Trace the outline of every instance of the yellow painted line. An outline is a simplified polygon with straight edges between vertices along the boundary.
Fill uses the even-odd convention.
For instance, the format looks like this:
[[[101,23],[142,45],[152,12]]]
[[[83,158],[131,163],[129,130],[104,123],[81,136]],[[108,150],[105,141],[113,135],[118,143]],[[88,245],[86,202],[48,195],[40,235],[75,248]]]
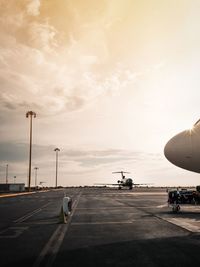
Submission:
[[[33,192],[29,192],[17,193],[3,194],[1,195],[0,193],[0,198],[4,198],[9,197],[18,196],[30,194],[37,193],[35,191]]]
[[[26,192],[18,193],[20,192],[16,193],[12,193],[4,194],[5,193],[1,194],[0,193],[0,198],[9,197],[18,196],[31,194],[38,193],[47,192],[51,190],[43,190],[41,191],[36,191]]]

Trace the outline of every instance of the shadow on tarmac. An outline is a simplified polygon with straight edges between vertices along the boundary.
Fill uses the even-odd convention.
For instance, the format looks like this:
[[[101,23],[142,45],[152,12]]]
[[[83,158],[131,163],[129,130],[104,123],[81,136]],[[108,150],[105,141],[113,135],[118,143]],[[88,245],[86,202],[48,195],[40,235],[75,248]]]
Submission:
[[[64,266],[75,267],[82,266],[93,267],[112,266],[119,267],[117,266],[152,267],[166,267],[173,266],[188,267],[193,265],[198,266],[200,265],[199,249],[200,241],[200,235],[189,235],[182,237],[165,238],[159,239],[137,240],[95,246],[91,246],[73,250],[65,250],[60,252],[53,267]]]
[[[64,266],[75,267],[82,266],[93,267],[112,266],[119,267],[117,266],[152,267],[166,267],[173,266],[188,267],[193,265],[198,267],[200,264],[199,250],[200,240],[200,236],[188,235],[190,236],[157,239],[137,240],[103,245],[93,246],[72,250],[65,250],[59,253],[59,254],[53,267]]]
[[[112,243],[92,246],[86,246],[76,249],[65,248],[64,245],[59,252],[52,266],[55,267],[61,267],[65,266],[70,267],[77,267],[81,266],[94,267],[106,267],[110,266],[117,267],[127,267],[168,267],[170,266],[181,267],[200,266],[200,258],[199,254],[200,240],[200,234],[189,234],[181,237],[180,236],[167,238],[143,239]],[[26,266],[33,266],[33,264],[36,259],[30,258],[24,258],[23,260],[11,259],[6,259],[11,263],[3,265],[2,263],[1,267]],[[46,266],[45,263],[48,258],[48,254],[40,266]]]

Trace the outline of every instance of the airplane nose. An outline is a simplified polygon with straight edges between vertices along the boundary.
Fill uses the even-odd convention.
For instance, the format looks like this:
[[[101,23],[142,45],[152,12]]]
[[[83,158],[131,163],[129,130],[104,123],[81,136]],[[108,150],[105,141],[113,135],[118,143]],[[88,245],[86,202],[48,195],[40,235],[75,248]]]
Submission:
[[[191,130],[187,130],[180,133],[176,135],[168,141],[164,148],[164,154],[167,159],[172,163],[177,166],[187,170],[195,172],[200,173],[200,125],[199,121],[198,121]]]

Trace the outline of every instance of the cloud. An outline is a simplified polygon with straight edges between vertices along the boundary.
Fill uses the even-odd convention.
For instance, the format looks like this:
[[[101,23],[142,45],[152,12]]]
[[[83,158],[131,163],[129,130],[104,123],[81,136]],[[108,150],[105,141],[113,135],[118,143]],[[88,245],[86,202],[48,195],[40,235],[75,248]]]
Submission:
[[[145,153],[141,151],[137,151],[125,150],[118,149],[96,150],[80,150],[66,149],[66,150],[60,153],[63,162],[68,161],[73,161],[78,163],[80,167],[88,168],[92,168],[110,166],[114,164],[118,164],[121,166],[128,163],[131,164],[135,164],[135,163],[147,160],[148,162],[149,160],[156,161],[160,158],[160,154],[149,153]]]
[[[28,148],[29,147],[24,144],[6,143],[0,143],[0,151],[1,149],[0,157],[0,161],[3,162],[22,162],[26,160],[27,156]]]
[[[29,143],[4,142],[0,142],[0,152],[1,150],[0,157],[0,161],[5,162],[23,162],[28,161],[29,153]],[[46,146],[33,144],[32,147],[32,159],[40,161],[42,159],[47,159],[51,153],[51,151],[53,156],[54,154],[54,146]]]
[[[41,2],[39,0],[23,1],[21,5],[17,5],[14,1],[11,2],[3,1],[1,5],[1,14],[0,21],[5,27],[0,30],[0,81],[1,85],[0,102],[3,110],[12,110],[36,109],[40,114],[51,115],[63,112],[69,112],[78,110],[95,101],[100,95],[105,94],[111,95],[137,80],[138,74],[130,69],[126,69],[117,62],[113,65],[111,62],[106,43],[106,21],[91,16],[90,25],[85,20],[82,28],[76,29],[80,34],[76,35],[76,30],[67,32],[58,30],[56,21],[60,19],[58,17],[54,20],[44,14],[45,5],[48,6],[47,2]],[[71,7],[71,15],[76,14],[72,11],[75,7]],[[74,20],[84,20],[81,16]],[[67,36],[72,36],[66,41]],[[106,65],[107,71],[104,71]],[[96,27],[100,24],[101,27]]]
[[[75,149],[69,146],[67,147],[61,147],[58,155],[59,163],[59,176],[63,177],[63,184],[65,184],[65,176],[69,175],[75,179],[74,184],[78,183],[78,184],[89,181],[93,183],[92,177],[93,175],[101,177],[101,174],[110,173],[113,171],[118,171],[122,170],[129,171],[137,178],[137,182],[147,182],[146,177],[151,177],[151,182],[154,182],[153,178],[156,172],[170,172],[170,166],[166,171],[166,163],[164,160],[162,155],[155,153],[146,153],[142,151],[137,151],[117,149],[92,150],[90,149]],[[28,173],[29,149],[29,143],[1,142],[0,145],[0,159],[2,167],[9,163],[9,173],[16,175],[25,181],[27,177]],[[55,171],[55,151],[54,153],[55,146],[51,145],[45,145],[33,144],[32,155],[32,169],[35,166],[39,167],[39,171],[41,179],[45,178],[46,181],[51,184],[51,179],[53,179]],[[73,181],[70,180],[72,185]],[[76,179],[82,179],[79,181]]]
[[[30,47],[34,47],[38,49],[40,51],[51,53],[54,53],[54,51],[57,46],[57,42],[55,37],[57,36],[57,32],[55,28],[53,26],[49,25],[48,21],[44,21],[43,23],[35,22],[30,23],[29,26],[28,34],[29,40],[28,45],[29,43]]]
[[[31,15],[36,16],[40,14],[40,9],[39,11],[40,7],[40,4],[41,6],[40,0],[29,0],[29,2],[27,6],[27,13]]]
[[[148,154],[138,151],[133,151],[116,149],[98,150],[85,150],[81,149],[79,150],[68,147],[64,147],[66,148],[61,148],[61,151],[59,153],[59,157],[62,164],[66,164],[70,162],[75,162],[81,167],[92,168],[96,166],[101,166],[108,165],[112,163],[128,161],[127,162],[133,161],[132,162],[144,160],[145,158],[149,158],[157,160],[159,155],[152,154]],[[28,160],[29,150],[29,143],[1,142],[0,145],[1,150],[0,157],[0,161],[5,162],[11,161],[12,162],[23,162]],[[34,161],[39,161],[48,162],[54,161],[54,150],[55,146],[51,145],[41,145],[33,144],[32,157]]]

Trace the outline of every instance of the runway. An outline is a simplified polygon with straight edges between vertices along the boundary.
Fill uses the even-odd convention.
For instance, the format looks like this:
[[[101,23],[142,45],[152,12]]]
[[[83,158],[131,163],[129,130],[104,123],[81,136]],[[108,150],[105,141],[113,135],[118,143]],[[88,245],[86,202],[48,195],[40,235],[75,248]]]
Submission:
[[[145,266],[190,266],[194,264],[198,266],[200,263],[199,253],[200,241],[200,207],[196,206],[185,206],[181,207],[181,212],[177,214],[173,214],[167,203],[167,194],[165,189],[141,189],[136,191],[109,189],[82,188],[80,189],[66,189],[65,191],[73,200],[73,210],[66,224],[59,223],[59,216],[55,217],[56,211],[59,215],[59,206],[62,201],[63,191],[48,192],[39,194],[33,196],[39,200],[47,198],[48,202],[42,202],[41,211],[37,208],[26,216],[24,215],[17,219],[12,223],[11,227],[18,227],[18,234],[9,237],[8,233],[0,231],[1,257],[4,250],[5,256],[11,258],[13,254],[19,254],[16,261],[14,259],[4,261],[5,265],[20,263],[22,265],[28,261],[30,266],[38,267],[39,266],[70,266],[78,267],[81,266]],[[32,244],[32,255],[25,260],[22,251],[24,244],[19,243],[22,241],[30,242],[30,236]],[[5,244],[10,245],[11,251],[6,251],[4,247]],[[16,247],[12,247],[13,241],[20,244],[20,248]],[[27,200],[27,195],[20,198]]]

